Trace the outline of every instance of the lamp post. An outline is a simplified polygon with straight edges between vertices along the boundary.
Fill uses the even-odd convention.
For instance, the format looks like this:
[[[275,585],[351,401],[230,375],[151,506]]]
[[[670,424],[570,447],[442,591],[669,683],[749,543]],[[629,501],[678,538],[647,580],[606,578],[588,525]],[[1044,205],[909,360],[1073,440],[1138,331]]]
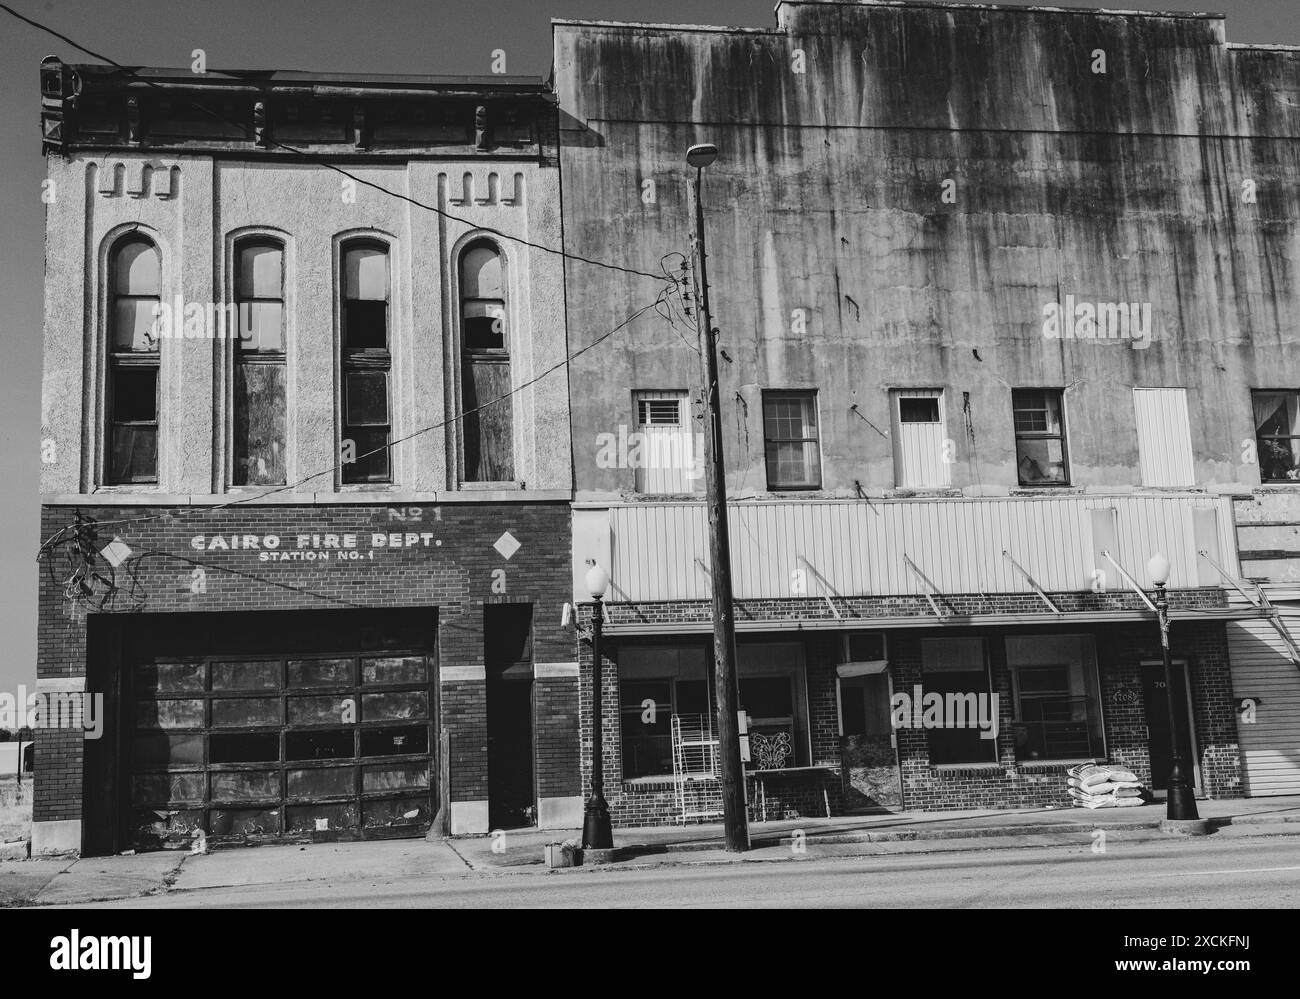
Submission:
[[[712,325],[709,303],[702,193],[703,169],[715,161],[719,150],[712,144],[692,145],[685,156],[688,165],[696,170],[694,189],[695,230],[692,239],[700,353],[706,406],[705,453],[704,464],[711,561],[716,703],[718,707],[719,763],[724,826],[725,848],[732,853],[750,849],[739,739],[735,636],[728,521],[726,515],[726,497],[715,330]]]
[[[1161,636],[1166,705],[1171,746],[1169,772],[1167,783],[1167,820],[1194,820],[1199,818],[1192,786],[1184,768],[1180,747],[1178,716],[1175,706],[1169,635],[1169,618],[1166,585],[1170,572],[1170,563],[1162,553],[1151,556],[1147,566],[1149,576],[1156,589],[1155,603]]]
[[[582,845],[584,849],[613,849],[611,818],[603,792],[602,686],[602,661],[601,642],[603,619],[603,598],[609,584],[609,573],[597,563],[593,563],[586,575],[585,581],[593,602],[592,646],[593,660],[592,698],[593,752],[591,774],[591,793],[585,805]]]

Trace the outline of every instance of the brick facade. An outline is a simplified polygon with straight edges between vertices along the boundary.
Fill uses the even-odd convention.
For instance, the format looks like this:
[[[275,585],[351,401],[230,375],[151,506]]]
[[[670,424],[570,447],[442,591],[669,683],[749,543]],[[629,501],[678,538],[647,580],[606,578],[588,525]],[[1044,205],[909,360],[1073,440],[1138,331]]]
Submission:
[[[887,631],[889,668],[894,691],[908,691],[922,682],[921,639],[942,636],[979,636],[986,639],[993,691],[1000,696],[996,762],[937,766],[931,763],[925,729],[896,729],[904,805],[909,810],[1070,807],[1064,763],[1017,760],[1013,722],[1016,705],[1002,637],[1027,634],[1027,628],[932,626]],[[818,632],[803,636],[812,763],[814,771],[765,776],[760,799],[758,785],[751,781],[750,818],[780,818],[791,812],[810,817],[843,813],[836,674],[839,636],[833,632]],[[1171,630],[1172,655],[1188,662],[1200,780],[1198,792],[1216,799],[1242,796],[1241,767],[1224,623],[1175,620]],[[1106,761],[1129,767],[1148,786],[1151,778],[1140,663],[1160,659],[1159,631],[1153,622],[1113,622],[1054,627],[1053,634],[1092,634],[1097,658]],[[679,820],[672,779],[623,780],[617,656],[625,635],[606,632],[602,643],[605,793],[616,825],[669,824]],[[612,623],[708,620],[707,603],[666,602],[608,607]],[[824,601],[738,601],[737,619],[754,621],[761,612],[775,621],[830,615]],[[582,763],[585,792],[590,790],[592,645],[580,640]],[[1062,609],[1138,609],[1134,594],[1052,594]],[[1030,612],[1035,596],[1002,594],[950,598],[955,605],[996,606],[1003,612]],[[923,602],[916,598],[863,598],[842,601],[864,617],[882,617]],[[1203,589],[1169,593],[1175,609],[1223,606],[1222,591]],[[676,639],[657,633],[655,642],[671,643]],[[703,800],[716,800],[717,792],[711,789]],[[790,632],[772,636],[788,642]],[[698,632],[687,640],[701,642]]]
[[[56,546],[40,573],[38,680],[72,682],[87,675],[87,649],[105,644],[87,633],[96,623],[132,609],[149,614],[340,609],[428,608],[437,620],[440,724],[449,730],[452,802],[479,802],[489,798],[487,744],[489,706],[484,677],[484,604],[499,602],[533,604],[533,653],[535,663],[571,660],[572,635],[559,626],[569,583],[569,516],[566,502],[447,503],[393,509],[372,502],[354,505],[233,505],[220,510],[203,507],[43,507],[42,534],[49,539],[74,522],[75,510],[95,526],[99,547],[117,535],[132,549],[133,559],[114,573],[118,590],[101,613],[65,596],[59,574],[66,558]],[[573,678],[538,680],[534,726],[540,795],[577,794]],[[81,731],[61,729],[39,731],[34,821],[81,819],[86,795]],[[492,546],[507,531],[521,544],[508,560]],[[312,559],[262,561],[263,554],[314,552]],[[336,536],[340,549],[314,548],[327,534]],[[355,548],[343,549],[344,535],[354,535]],[[276,549],[266,546],[268,534],[279,539]],[[209,548],[214,537],[222,538],[226,547]]]

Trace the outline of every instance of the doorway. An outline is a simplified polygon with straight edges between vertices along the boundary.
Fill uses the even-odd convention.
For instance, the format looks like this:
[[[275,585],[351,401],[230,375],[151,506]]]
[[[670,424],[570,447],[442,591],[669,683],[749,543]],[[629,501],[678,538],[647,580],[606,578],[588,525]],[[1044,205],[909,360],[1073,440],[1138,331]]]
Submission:
[[[1168,789],[1171,744],[1163,664],[1158,661],[1143,661],[1141,665],[1142,682],[1151,769],[1151,786],[1154,791]],[[1189,691],[1188,667],[1185,661],[1178,660],[1172,663],[1174,708],[1178,719],[1179,749],[1194,787],[1200,787],[1200,769],[1195,740],[1194,721]]]
[[[488,745],[489,823],[493,829],[536,826],[536,796],[533,740],[534,736],[533,672],[531,636],[532,608],[531,604],[493,604],[484,607]]]
[[[891,680],[884,661],[877,664],[841,664],[839,679],[841,734],[840,743],[845,811],[901,810],[904,802],[895,733],[890,720]]]

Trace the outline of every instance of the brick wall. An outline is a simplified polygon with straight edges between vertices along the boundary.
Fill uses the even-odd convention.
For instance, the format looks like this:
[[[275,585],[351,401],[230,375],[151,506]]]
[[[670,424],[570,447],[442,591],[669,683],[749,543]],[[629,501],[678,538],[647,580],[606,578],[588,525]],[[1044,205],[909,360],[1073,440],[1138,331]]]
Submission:
[[[987,764],[931,766],[926,730],[900,727],[896,732],[905,806],[909,810],[1070,807],[1064,763],[1017,760],[1015,743],[1013,687],[1002,638],[1006,633],[1024,634],[1025,630],[944,628],[942,635],[981,635],[987,639],[993,691],[999,695],[999,729]],[[1177,621],[1171,629],[1173,657],[1189,662],[1196,739],[1204,793],[1213,798],[1241,796],[1242,788],[1234,706],[1230,683],[1225,626],[1221,622]],[[1059,633],[1093,633],[1097,658],[1107,761],[1131,768],[1146,785],[1151,778],[1140,662],[1160,658],[1159,633],[1154,622],[1118,622],[1100,625],[1063,627]],[[602,649],[605,791],[616,825],[665,824],[677,821],[678,809],[671,781],[622,781],[616,641],[606,634]],[[813,765],[840,768],[835,675],[839,636],[829,632],[804,638]],[[769,818],[781,817],[787,808],[807,816],[825,815],[825,792],[836,814],[844,807],[838,773],[832,769],[764,780]],[[889,631],[888,650],[893,690],[909,692],[922,681],[921,639],[941,634],[934,626]],[[641,620],[691,622],[708,619],[710,608],[706,603],[667,602],[610,606],[610,618],[619,623]],[[587,793],[591,755],[591,646],[580,640],[583,792]],[[745,608],[748,616],[764,613],[770,620],[790,620],[819,608],[828,617],[824,601],[760,601]],[[1114,593],[1053,595],[1063,609],[1083,609],[1097,603],[1129,610],[1129,598]],[[1037,611],[1014,594],[951,598],[955,606],[997,606],[999,612]],[[929,608],[909,598],[855,598],[850,601],[865,618],[911,605],[926,615]],[[1209,607],[1222,605],[1222,591],[1205,589],[1170,593],[1173,607]]]
[[[96,525],[98,548],[117,535],[139,556],[117,571],[118,594],[105,605],[107,613],[158,613],[404,607],[437,608],[439,668],[483,668],[483,603],[501,601],[533,603],[535,657],[539,661],[570,659],[572,635],[560,628],[561,610],[570,586],[570,517],[567,503],[448,503],[395,509],[374,505],[237,505],[218,510],[204,507],[80,507],[81,514]],[[40,573],[38,678],[86,676],[88,609],[64,596],[68,549],[57,549]],[[451,737],[451,797],[459,802],[487,798],[487,692],[482,678],[456,678],[440,686],[441,713]],[[83,746],[80,731],[39,732],[34,820],[80,819],[83,801]],[[563,742],[575,723],[559,720],[562,688],[549,681],[541,698],[548,787],[561,785]],[[42,537],[49,539],[74,521],[73,508],[46,506],[42,510]],[[492,545],[508,530],[521,545],[508,561]],[[226,547],[210,548],[212,536],[222,536]],[[339,548],[325,548],[327,534],[335,535]],[[576,794],[576,767],[571,764],[569,781]],[[278,548],[267,548],[267,535],[279,538]],[[342,548],[348,534],[354,535],[355,548]],[[400,547],[389,547],[393,533],[400,535]],[[195,536],[203,539],[201,551],[190,545]],[[374,534],[384,535],[384,546],[374,546]]]

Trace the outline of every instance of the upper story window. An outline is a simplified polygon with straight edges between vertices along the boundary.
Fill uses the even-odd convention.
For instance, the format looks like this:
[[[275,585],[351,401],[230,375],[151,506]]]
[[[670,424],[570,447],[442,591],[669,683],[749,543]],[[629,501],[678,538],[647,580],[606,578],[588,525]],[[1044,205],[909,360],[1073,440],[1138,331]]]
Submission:
[[[822,486],[816,400],[815,391],[764,391],[763,396],[764,436],[768,490],[817,489]]]
[[[1018,481],[1023,486],[1069,485],[1069,478],[1065,434],[1062,412],[1062,391],[1053,389],[1018,389],[1012,391],[1012,398]]]
[[[943,392],[938,389],[898,389],[891,392],[891,404],[894,440],[895,480],[899,488],[941,488],[950,485],[950,464],[945,459]]]
[[[232,396],[233,456],[232,479],[233,485],[280,485],[286,483],[286,372],[283,243],[260,237],[240,241],[235,248],[235,296],[237,307],[238,337],[235,348]]]
[[[1189,487],[1195,484],[1190,428],[1185,388],[1133,388],[1141,479],[1143,486],[1162,487]]]
[[[161,268],[158,247],[146,237],[131,235],[116,243],[109,256],[109,321],[107,363],[107,481],[114,484],[158,482],[159,382],[160,343],[156,324],[160,302]]]
[[[508,482],[514,480],[512,379],[505,283],[501,254],[494,244],[481,240],[469,244],[460,256],[461,415],[461,432],[463,448],[463,480],[469,482]]]
[[[341,266],[341,348],[340,367],[342,386],[342,481],[346,483],[382,483],[391,481],[390,445],[392,429],[390,395],[391,362],[390,341],[390,274],[388,246],[372,240],[356,240],[343,244]],[[353,460],[348,461],[349,441]]]
[[[688,423],[687,392],[679,390],[639,390],[634,393],[638,450],[634,465],[636,490],[641,493],[666,495],[693,493],[701,481],[701,466],[694,435]]]
[[[1261,482],[1293,483],[1300,479],[1300,391],[1257,391],[1252,394],[1252,399]]]

